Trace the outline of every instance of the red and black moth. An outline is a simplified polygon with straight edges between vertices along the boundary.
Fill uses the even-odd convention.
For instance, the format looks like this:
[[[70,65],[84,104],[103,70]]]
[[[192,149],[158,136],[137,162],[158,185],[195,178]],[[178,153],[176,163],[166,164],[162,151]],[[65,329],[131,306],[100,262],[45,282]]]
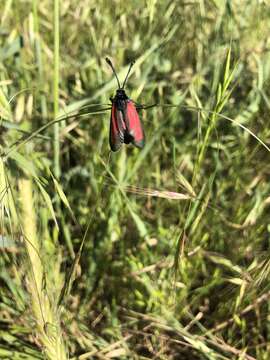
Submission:
[[[143,148],[145,141],[145,137],[143,129],[136,107],[135,103],[126,95],[124,88],[129,74],[132,67],[134,63],[131,63],[125,79],[122,86],[121,86],[117,75],[113,65],[110,59],[106,57],[106,62],[108,63],[112,70],[116,78],[118,84],[118,88],[115,96],[111,100],[112,104],[110,126],[110,135],[109,139],[111,150],[115,152],[120,149],[120,148],[123,143],[127,144],[131,143],[139,148]]]

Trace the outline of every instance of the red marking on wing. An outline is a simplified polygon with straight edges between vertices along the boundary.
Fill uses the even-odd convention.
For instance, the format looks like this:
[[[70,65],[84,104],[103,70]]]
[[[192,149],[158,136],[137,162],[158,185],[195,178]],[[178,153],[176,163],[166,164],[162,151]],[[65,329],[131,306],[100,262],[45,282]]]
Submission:
[[[126,116],[128,131],[130,135],[131,135],[133,139],[132,143],[136,146],[140,148],[144,147],[145,141],[145,137],[142,125],[138,114],[135,106],[132,100],[128,100],[127,103],[126,112]]]
[[[124,132],[126,128],[125,122],[124,121],[122,112],[118,110],[115,104],[112,104],[111,116],[110,127],[110,136],[109,140],[111,149],[113,151],[117,151],[121,146],[124,141]]]

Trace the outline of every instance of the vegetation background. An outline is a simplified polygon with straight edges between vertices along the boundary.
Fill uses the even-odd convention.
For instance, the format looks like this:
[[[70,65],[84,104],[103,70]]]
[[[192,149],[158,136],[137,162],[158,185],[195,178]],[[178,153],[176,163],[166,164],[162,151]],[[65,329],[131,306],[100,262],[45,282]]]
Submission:
[[[0,279],[0,359],[7,359],[205,359],[269,359],[270,343],[269,309],[270,305],[269,270],[270,225],[269,220],[270,186],[269,180],[270,170],[269,80],[270,74],[270,8],[266,1],[250,0],[226,1],[86,0],[7,0],[0,3],[0,100],[1,134],[0,189],[1,196]],[[135,59],[135,65],[127,85],[127,94],[138,103],[159,105],[140,112],[147,140],[143,151],[125,145],[118,153],[110,153],[108,139],[110,115],[109,99],[118,86],[104,58],[111,57],[121,79],[125,76],[129,63]]]

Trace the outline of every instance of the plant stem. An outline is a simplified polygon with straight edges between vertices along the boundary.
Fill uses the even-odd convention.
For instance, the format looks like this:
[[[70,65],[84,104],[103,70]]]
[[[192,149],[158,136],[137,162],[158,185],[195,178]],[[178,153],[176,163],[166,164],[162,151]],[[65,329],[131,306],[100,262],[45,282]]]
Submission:
[[[43,118],[47,118],[48,115],[47,110],[47,105],[45,93],[45,89],[44,72],[42,54],[41,43],[39,29],[39,20],[38,15],[37,0],[33,0],[32,3],[33,10],[34,26],[34,40],[38,70],[38,88],[40,97],[41,105],[41,111]]]
[[[54,74],[53,85],[54,107],[54,117],[56,120],[59,110],[59,46],[60,40],[59,17],[59,0],[54,0]],[[59,178],[61,173],[60,166],[60,153],[59,130],[59,123],[56,122],[54,125],[54,171],[56,178]]]

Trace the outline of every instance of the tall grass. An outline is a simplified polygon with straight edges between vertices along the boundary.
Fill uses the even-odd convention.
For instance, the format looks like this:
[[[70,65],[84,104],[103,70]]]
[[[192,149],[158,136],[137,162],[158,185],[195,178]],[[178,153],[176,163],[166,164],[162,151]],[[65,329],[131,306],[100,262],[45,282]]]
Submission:
[[[1,223],[0,358],[59,359],[268,359],[269,355],[269,218],[269,127],[268,123],[270,66],[268,37],[270,20],[267,3],[253,0],[235,2],[137,1],[96,2],[61,0],[32,2],[8,1],[0,3],[0,111],[2,131],[0,173]],[[127,85],[127,94],[140,105],[158,105],[139,112],[146,132],[146,145],[142,151],[125,145],[118,153],[110,153],[108,142],[110,111],[109,99],[118,87],[104,60],[107,55],[111,57],[122,80],[132,59],[136,61]]]
[[[63,360],[67,358],[60,325],[59,311],[56,306],[55,300],[48,289],[52,290],[52,286],[47,286],[47,275],[44,270],[44,265],[42,262],[42,256],[40,240],[37,235],[37,222],[34,207],[32,182],[28,179],[20,179],[19,184],[22,208],[22,232],[29,262],[28,261],[27,286],[31,301],[31,309],[33,313],[35,326],[34,329],[35,334],[42,347],[45,357],[51,360]],[[59,275],[55,267],[54,274],[56,282]]]
[[[60,13],[59,6],[60,0],[54,0],[54,61],[53,84],[53,93],[54,115],[54,119],[56,119],[58,115],[59,109],[59,68],[60,54],[59,56],[60,48],[60,27],[59,23]],[[60,148],[59,127],[59,123],[55,121],[54,128],[54,167],[55,175],[58,179],[60,176]]]

